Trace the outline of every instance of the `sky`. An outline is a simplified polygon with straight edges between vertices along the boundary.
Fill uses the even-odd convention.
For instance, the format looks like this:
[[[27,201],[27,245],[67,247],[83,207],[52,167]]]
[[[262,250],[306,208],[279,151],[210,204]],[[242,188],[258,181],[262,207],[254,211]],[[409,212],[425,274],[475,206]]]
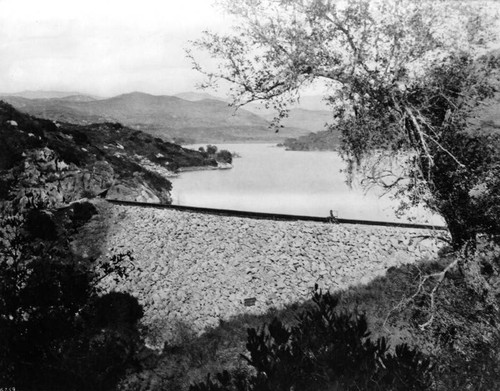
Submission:
[[[188,41],[198,38],[203,30],[223,31],[229,24],[229,18],[213,5],[213,0],[6,0],[0,0],[0,93],[34,90],[76,91],[105,97],[133,91],[141,91],[154,94],[173,94],[186,91],[195,91],[195,83],[202,81],[202,75],[191,69],[190,61],[185,57],[184,48],[188,47]]]
[[[134,91],[140,91],[158,95],[167,95],[196,90],[196,84],[203,80],[203,76],[191,68],[190,60],[185,57],[185,50],[189,45],[188,41],[200,37],[203,30],[226,31],[231,24],[230,18],[214,5],[214,0],[0,0],[0,94],[32,90],[71,91],[106,97]],[[196,57],[204,64],[210,61],[203,52]],[[216,95],[223,95],[223,91],[218,92],[207,91]]]

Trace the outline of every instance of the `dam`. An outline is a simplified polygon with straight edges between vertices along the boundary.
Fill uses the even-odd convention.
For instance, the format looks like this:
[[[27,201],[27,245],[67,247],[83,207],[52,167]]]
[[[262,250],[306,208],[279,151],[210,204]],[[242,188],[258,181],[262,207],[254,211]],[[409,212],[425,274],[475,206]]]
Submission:
[[[421,227],[326,223],[321,221],[267,219],[214,214],[171,208],[141,206],[99,201],[95,204],[99,212],[79,232],[72,243],[74,251],[87,257],[107,257],[132,250],[133,258],[128,267],[128,278],[117,282],[110,275],[100,282],[106,291],[116,290],[128,292],[137,298],[144,308],[143,322],[158,333],[166,341],[173,338],[176,327],[182,323],[200,334],[207,327],[216,327],[221,321],[243,313],[257,314],[289,304],[308,300],[315,284],[326,290],[335,291],[359,284],[367,284],[375,278],[384,275],[389,268],[435,257],[444,243],[441,238],[446,235],[446,231]],[[252,305],[246,306],[249,298]]]

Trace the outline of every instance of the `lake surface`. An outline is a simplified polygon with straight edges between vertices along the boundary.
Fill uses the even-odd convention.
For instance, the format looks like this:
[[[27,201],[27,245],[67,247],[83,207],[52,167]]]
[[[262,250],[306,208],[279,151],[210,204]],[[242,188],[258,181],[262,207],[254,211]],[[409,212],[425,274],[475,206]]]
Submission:
[[[346,167],[337,152],[312,152],[290,151],[268,144],[222,144],[217,147],[238,153],[242,157],[233,159],[233,168],[226,170],[194,171],[181,173],[179,177],[171,179],[173,186],[172,194],[173,204],[181,205],[262,212],[327,217],[331,209],[338,218],[387,221],[408,221],[408,219],[398,220],[394,213],[398,203],[388,197],[380,197],[373,191],[365,195],[361,188],[348,188],[345,182],[345,174],[339,171]],[[413,222],[443,224],[442,220],[436,216],[430,216],[422,211],[415,211],[411,214]],[[188,146],[196,150],[200,145]]]

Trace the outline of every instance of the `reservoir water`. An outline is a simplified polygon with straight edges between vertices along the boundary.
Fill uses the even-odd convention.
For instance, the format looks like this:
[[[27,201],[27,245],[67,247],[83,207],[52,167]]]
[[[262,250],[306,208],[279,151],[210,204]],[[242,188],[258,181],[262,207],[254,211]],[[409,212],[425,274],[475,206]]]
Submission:
[[[408,222],[408,218],[400,220],[394,215],[398,202],[386,196],[381,197],[373,191],[367,194],[360,188],[350,188],[345,182],[345,174],[340,171],[345,168],[345,164],[336,152],[312,152],[290,151],[268,144],[222,144],[217,147],[238,153],[241,157],[233,159],[233,169],[183,172],[177,177],[171,179],[173,186],[172,194],[173,204],[213,208],[326,217],[330,215],[330,209],[338,218]],[[411,213],[412,222],[439,224],[443,224],[442,219],[419,210]],[[188,148],[196,149],[201,145],[193,145]]]

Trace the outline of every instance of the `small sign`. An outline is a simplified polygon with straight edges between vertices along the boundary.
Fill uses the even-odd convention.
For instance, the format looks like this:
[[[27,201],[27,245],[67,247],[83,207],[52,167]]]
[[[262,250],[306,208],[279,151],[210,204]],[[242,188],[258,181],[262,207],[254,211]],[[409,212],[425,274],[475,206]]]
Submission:
[[[256,298],[246,298],[248,299],[244,299],[244,305],[248,307],[250,306],[254,306],[256,302]]]

